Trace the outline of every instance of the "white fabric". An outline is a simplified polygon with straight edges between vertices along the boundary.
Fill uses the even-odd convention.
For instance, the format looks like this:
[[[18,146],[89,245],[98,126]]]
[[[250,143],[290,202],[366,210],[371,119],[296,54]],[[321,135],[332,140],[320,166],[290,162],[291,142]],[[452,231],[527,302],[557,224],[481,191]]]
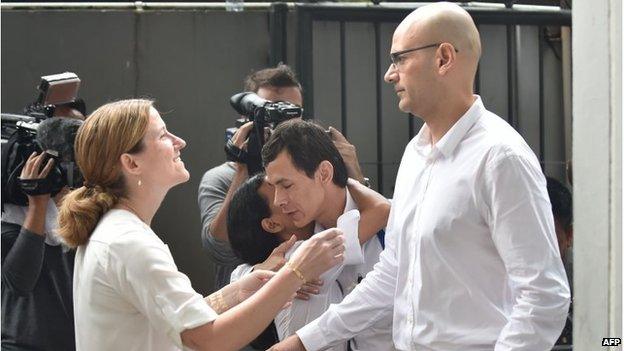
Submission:
[[[216,319],[217,315],[204,300],[202,296],[194,291],[187,276],[179,272],[168,248],[145,223],[133,214],[124,210],[111,210],[102,217],[87,245],[78,248],[75,260],[74,277],[74,308],[77,350],[91,351],[104,350],[174,350],[183,348],[180,335],[182,331],[200,326]]]
[[[562,330],[568,309],[570,292],[559,254],[546,183],[537,159],[522,137],[504,121],[484,108],[478,96],[472,106],[438,143],[432,146],[427,125],[406,147],[397,176],[393,202],[386,234],[386,248],[374,270],[341,304],[332,306],[323,316],[297,332],[308,351],[318,350],[357,334],[384,316],[393,315],[393,341],[399,350],[496,350],[537,351],[550,349]]]
[[[46,214],[45,227],[44,231],[45,235],[45,243],[51,246],[57,246],[63,243],[62,239],[58,234],[58,210],[54,200],[50,198],[47,205]],[[4,211],[2,214],[2,221],[15,224],[22,226],[25,220],[28,209],[28,206],[19,206],[7,203],[4,206]],[[68,249],[65,245],[64,250]]]

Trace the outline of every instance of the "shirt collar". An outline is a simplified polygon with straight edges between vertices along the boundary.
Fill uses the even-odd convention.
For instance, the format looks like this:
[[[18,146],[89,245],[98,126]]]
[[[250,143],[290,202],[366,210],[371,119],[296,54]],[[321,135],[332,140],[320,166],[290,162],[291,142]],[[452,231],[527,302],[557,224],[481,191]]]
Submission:
[[[415,147],[417,152],[428,158],[434,158],[439,152],[445,157],[449,157],[453,152],[457,146],[477,120],[486,110],[479,95],[475,95],[476,99],[471,106],[439,141],[432,147],[430,130],[426,124],[422,127],[416,138],[416,142]]]

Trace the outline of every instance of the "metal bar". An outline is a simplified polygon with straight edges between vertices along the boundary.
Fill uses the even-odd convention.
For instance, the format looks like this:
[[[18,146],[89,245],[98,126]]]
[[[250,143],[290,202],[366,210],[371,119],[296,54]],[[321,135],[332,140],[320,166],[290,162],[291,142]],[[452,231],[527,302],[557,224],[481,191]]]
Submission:
[[[526,25],[550,25],[571,26],[571,10],[553,9],[540,9],[532,7],[526,9],[497,7],[463,6],[470,14],[477,24],[503,24]],[[390,6],[386,4],[374,6],[350,6],[331,4],[303,4],[295,6],[310,9],[314,20],[357,21],[399,22],[408,14],[416,8],[425,4],[417,4],[409,7],[401,6]]]
[[[508,105],[508,113],[507,120],[514,129],[518,130],[518,81],[517,74],[518,70],[517,63],[517,28],[513,25],[508,25],[506,30],[507,32],[507,63]]]
[[[4,3],[0,4],[0,9],[4,10],[39,9],[131,9],[142,10],[165,9],[194,10],[192,9],[209,9],[222,10],[226,8],[226,2],[150,2],[134,1],[136,2],[45,2],[13,3]],[[243,6],[245,10],[264,9],[270,9],[271,2],[245,2]],[[284,3],[290,7],[294,7],[294,3]]]
[[[287,63],[287,52],[286,48],[287,44],[287,18],[288,6],[284,3],[272,3],[270,8],[269,15],[270,48],[269,57],[269,66],[276,66],[279,62]]]
[[[377,190],[380,194],[384,194],[383,172],[383,168],[382,164],[383,160],[383,137],[382,130],[383,126],[382,119],[382,93],[381,95],[382,88],[381,75],[382,77],[381,60],[380,50],[381,44],[380,22],[375,22],[374,26],[375,44],[374,42],[375,58],[376,80],[376,101],[377,143]]]
[[[346,104],[347,100],[346,83],[346,58],[345,35],[345,22],[341,21],[340,24],[340,83],[341,105],[341,121],[342,133],[346,138],[348,134],[347,125],[347,109]]]
[[[540,26],[538,29],[538,55],[539,69],[538,67],[539,75],[539,124],[540,128],[539,133],[539,146],[540,150],[539,155],[540,162],[543,166],[545,159],[545,136],[544,132],[545,128],[545,124],[544,89],[544,52],[543,31],[544,27]]]
[[[310,13],[310,9],[299,6],[295,6],[295,10],[297,25],[297,35],[296,54],[297,70],[303,90],[303,100],[305,115],[306,118],[313,118],[314,115],[313,94],[313,22]]]

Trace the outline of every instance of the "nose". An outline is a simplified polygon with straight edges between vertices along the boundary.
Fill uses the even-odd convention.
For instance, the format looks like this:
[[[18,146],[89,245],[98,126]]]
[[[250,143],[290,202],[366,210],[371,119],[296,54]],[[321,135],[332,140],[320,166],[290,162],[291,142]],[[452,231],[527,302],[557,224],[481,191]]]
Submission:
[[[186,145],[186,144],[185,140],[177,136],[172,134],[173,139],[174,141],[174,145],[179,149],[183,149]]]
[[[276,186],[275,188],[274,203],[275,206],[280,207],[284,206],[288,203],[287,198],[285,191],[278,189],[280,187]]]
[[[388,68],[384,76],[384,78],[385,82],[390,83],[392,84],[397,82],[398,80],[398,75],[395,63],[391,63]]]

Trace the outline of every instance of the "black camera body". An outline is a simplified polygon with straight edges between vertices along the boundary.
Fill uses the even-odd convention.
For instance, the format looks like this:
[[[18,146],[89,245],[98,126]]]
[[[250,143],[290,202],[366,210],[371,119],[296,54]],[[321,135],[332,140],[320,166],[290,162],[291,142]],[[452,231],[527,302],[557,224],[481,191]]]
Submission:
[[[235,146],[228,137],[225,148],[227,159],[231,161],[244,163],[248,166],[249,177],[264,170],[261,158],[261,151],[265,141],[265,136],[264,131],[266,127],[273,129],[280,123],[293,118],[301,117],[303,112],[303,108],[294,104],[286,102],[272,102],[262,98],[252,92],[242,92],[231,97],[230,102],[233,108],[241,115],[246,117],[246,119],[253,122],[253,129],[249,136],[247,144],[247,150],[242,150]]]
[[[65,186],[72,188],[82,185],[82,176],[75,162],[73,147],[76,134],[83,121],[78,119],[59,117],[52,117],[57,106],[74,102],[81,81],[75,74],[67,72],[61,74],[42,77],[37,100],[24,109],[25,115],[1,114],[2,128],[2,151],[1,155],[2,169],[2,204],[7,203],[24,206],[28,205],[26,193],[33,195],[40,194],[56,194]],[[33,180],[21,180],[19,177],[26,162],[32,153],[45,151],[42,168],[50,157],[55,159],[54,167],[45,179]]]

